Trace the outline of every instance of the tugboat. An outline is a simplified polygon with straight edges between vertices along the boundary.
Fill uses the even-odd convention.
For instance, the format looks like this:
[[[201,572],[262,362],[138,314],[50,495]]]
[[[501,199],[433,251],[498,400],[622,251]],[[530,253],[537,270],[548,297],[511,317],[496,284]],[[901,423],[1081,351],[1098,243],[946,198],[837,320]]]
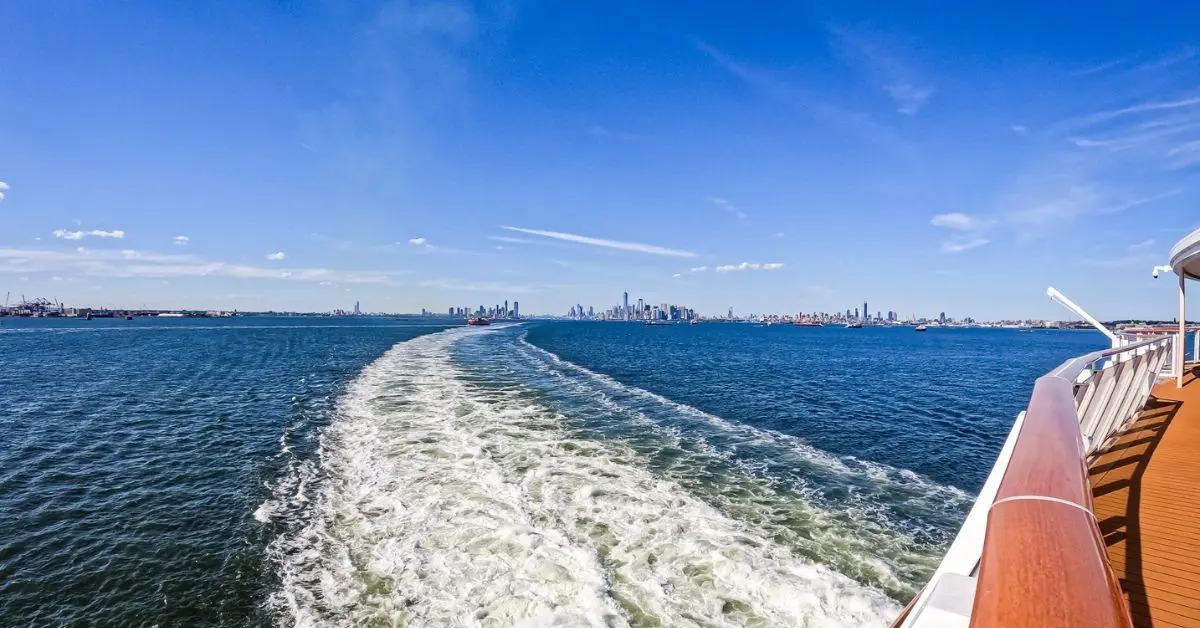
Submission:
[[[482,317],[473,317],[468,319],[467,324],[470,326],[485,326],[490,325],[490,321],[486,318]]]

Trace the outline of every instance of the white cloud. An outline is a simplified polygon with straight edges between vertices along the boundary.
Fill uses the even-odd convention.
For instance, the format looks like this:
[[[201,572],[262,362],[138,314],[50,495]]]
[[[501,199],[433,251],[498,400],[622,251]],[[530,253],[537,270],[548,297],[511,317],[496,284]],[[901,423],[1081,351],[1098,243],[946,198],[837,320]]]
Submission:
[[[970,239],[955,241],[953,240],[942,243],[942,252],[952,254],[959,253],[981,246],[988,244],[990,240],[986,238],[979,237]]]
[[[696,267],[689,268],[689,273],[699,273],[704,272],[708,270],[708,266],[698,266]]]
[[[898,112],[908,115],[915,115],[933,93],[933,89],[917,87],[909,83],[902,83],[887,86],[886,90],[896,103]]]
[[[739,219],[745,219],[748,215],[739,209],[730,200],[720,197],[710,197],[709,200],[713,204],[730,213]]]
[[[286,254],[281,251],[280,252],[270,253],[265,256],[266,259],[272,261],[282,261],[286,259]]]
[[[1139,243],[1130,245],[1128,248],[1129,251],[1134,251],[1151,248],[1156,244],[1156,240],[1152,239],[1148,239]]]
[[[541,244],[541,243],[526,239],[504,236],[493,236],[485,236],[491,240],[515,244]]]
[[[665,256],[684,257],[696,257],[696,253],[647,244],[609,240],[561,232],[502,226],[506,230],[545,237],[553,239],[608,248]]]
[[[415,238],[411,238],[408,240],[409,244],[420,246],[424,246],[427,242],[425,238],[421,237],[417,237]]]
[[[677,273],[673,274],[674,279],[675,278],[677,278],[681,277],[681,275],[680,273]]]
[[[1011,130],[1017,133],[1025,133],[1028,129],[1023,125],[1015,124],[1010,126]]]
[[[829,27],[830,31],[840,51],[850,63],[862,72],[867,79],[883,89],[893,101],[899,113],[914,115],[924,106],[934,92],[933,87],[916,76],[912,69],[902,60],[909,55],[895,42],[891,42],[877,36],[868,36],[861,33],[839,28]]]
[[[749,270],[775,270],[784,268],[784,264],[780,263],[757,263],[743,262],[739,264],[722,265],[715,268],[715,272],[739,272]]]
[[[118,239],[124,238],[125,234],[124,230],[113,230],[109,231],[101,230],[79,231],[72,231],[61,229],[53,231],[53,235],[57,238],[76,241],[81,240],[87,237],[111,238]]]
[[[190,241],[190,237],[183,235],[177,236],[173,239],[175,245],[187,245]]]
[[[931,219],[930,224],[934,226],[958,230],[972,230],[984,226],[980,221],[966,214],[955,212],[954,213],[938,214]]]
[[[359,283],[396,284],[393,277],[402,272],[364,271],[343,271],[320,268],[294,268],[280,269],[207,261],[195,256],[128,250],[99,250],[80,247],[72,252],[30,249],[0,249],[0,260],[9,262],[0,266],[0,272],[49,272],[100,277],[142,277],[158,279],[180,277],[227,277],[243,279],[283,279],[297,281],[324,281],[348,284]]]
[[[5,192],[11,188],[5,181],[0,181],[0,200],[4,200],[6,196]]]

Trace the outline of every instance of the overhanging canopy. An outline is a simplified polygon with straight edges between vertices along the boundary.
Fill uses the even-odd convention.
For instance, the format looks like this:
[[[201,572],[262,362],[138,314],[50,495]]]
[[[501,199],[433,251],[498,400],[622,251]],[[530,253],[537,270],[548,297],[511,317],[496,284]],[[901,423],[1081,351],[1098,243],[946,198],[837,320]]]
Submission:
[[[1189,279],[1200,280],[1200,229],[1197,229],[1182,239],[1171,249],[1169,261],[1171,268],[1176,274]]]

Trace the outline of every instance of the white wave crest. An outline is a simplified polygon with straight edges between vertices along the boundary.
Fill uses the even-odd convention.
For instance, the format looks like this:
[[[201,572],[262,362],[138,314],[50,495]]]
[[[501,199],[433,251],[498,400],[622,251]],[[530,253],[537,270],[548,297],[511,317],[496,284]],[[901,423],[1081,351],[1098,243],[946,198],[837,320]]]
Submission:
[[[301,626],[381,623],[420,626],[469,625],[773,625],[883,625],[899,608],[887,597],[828,568],[808,562],[746,524],[730,518],[674,483],[649,473],[633,450],[617,442],[574,438],[563,428],[562,419],[522,387],[477,385],[452,361],[452,347],[460,339],[488,331],[458,329],[402,342],[362,372],[339,402],[338,414],[321,439],[320,457],[324,478],[317,498],[304,507],[303,524],[281,535],[269,548],[278,566],[282,586],[269,600],[283,622]]]

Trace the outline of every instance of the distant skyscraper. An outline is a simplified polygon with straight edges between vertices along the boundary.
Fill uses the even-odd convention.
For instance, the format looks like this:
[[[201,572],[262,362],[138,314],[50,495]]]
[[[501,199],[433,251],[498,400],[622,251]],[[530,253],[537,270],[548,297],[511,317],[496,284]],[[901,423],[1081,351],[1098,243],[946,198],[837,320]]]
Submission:
[[[515,301],[513,303],[513,318],[517,318],[518,319],[520,318],[519,311],[519,302]]]
[[[639,298],[637,302],[637,310],[635,318],[640,319],[644,317],[644,312],[645,308],[643,299]]]
[[[360,305],[358,301],[356,301],[354,307],[354,314],[356,315],[360,315]]]
[[[629,300],[628,293],[627,291],[623,293],[623,315],[625,318],[629,318],[630,311],[629,304]]]
[[[943,325],[946,321],[946,316],[945,312],[941,312],[939,315],[939,323]]]
[[[860,313],[858,307],[854,308],[853,318],[855,319],[859,319],[860,317]]]
[[[865,321],[870,319],[868,305],[866,301],[864,301],[862,311],[862,317]]]
[[[448,316],[453,317],[455,313],[455,311],[453,307],[450,307],[448,310]]]

